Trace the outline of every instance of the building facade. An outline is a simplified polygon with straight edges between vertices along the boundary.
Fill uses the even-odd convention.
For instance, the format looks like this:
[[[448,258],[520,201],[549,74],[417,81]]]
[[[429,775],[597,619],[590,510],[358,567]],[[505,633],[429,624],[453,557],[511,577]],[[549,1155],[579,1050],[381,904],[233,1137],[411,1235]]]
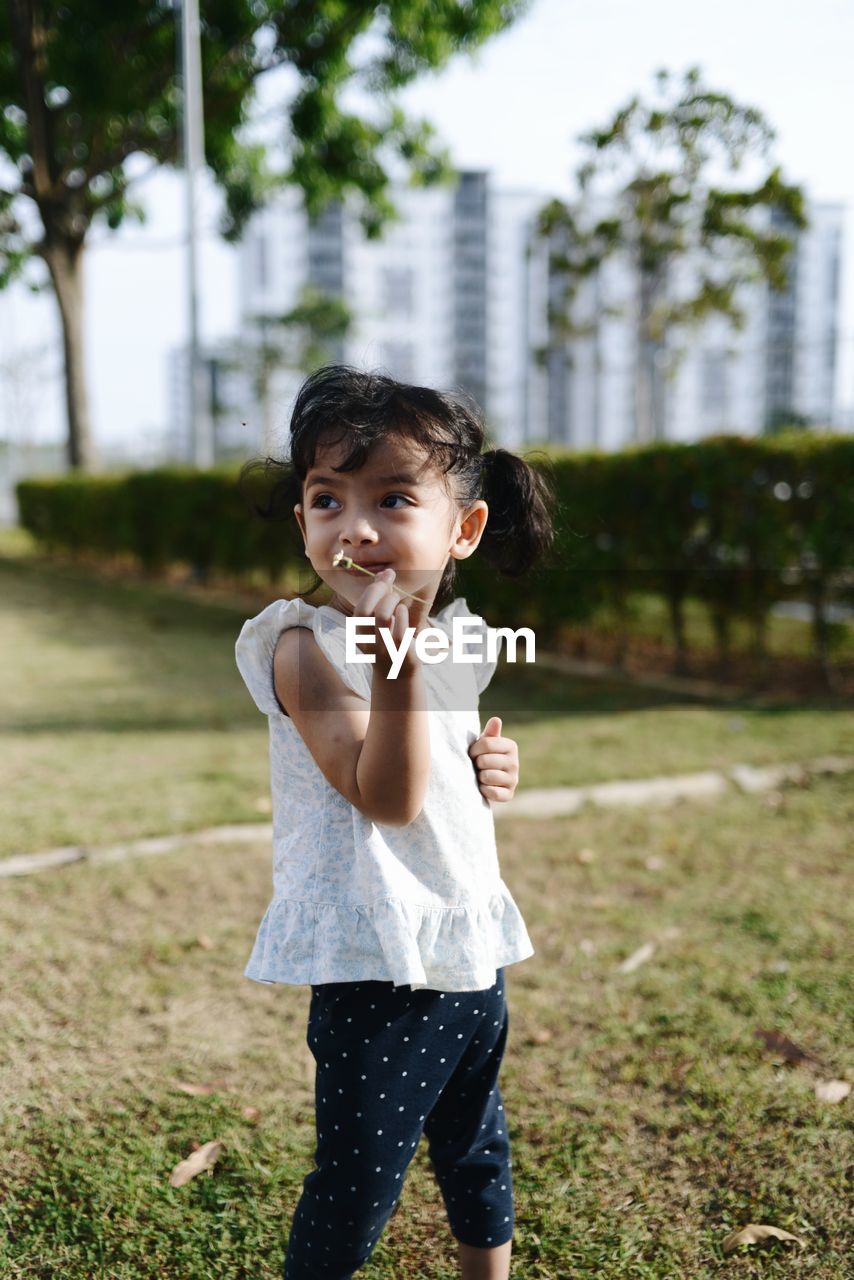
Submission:
[[[579,332],[570,339],[558,338],[552,312],[560,305],[561,281],[551,262],[553,247],[535,236],[536,217],[547,198],[542,192],[496,189],[485,172],[467,171],[452,186],[394,189],[398,217],[374,241],[366,237],[354,208],[334,204],[315,222],[308,221],[299,191],[288,188],[252,219],[241,246],[239,334],[204,356],[216,458],[283,450],[292,402],[304,375],[292,340],[284,358],[269,358],[284,333],[275,321],[298,305],[307,287],[344,300],[352,318],[346,337],[326,344],[327,359],[387,372],[400,380],[470,395],[482,406],[493,442],[511,448],[553,441],[571,448],[615,450],[643,439],[637,407],[644,385],[640,375],[646,359],[654,408],[646,437],[690,441],[721,430],[757,435],[792,414],[821,426],[835,423],[842,205],[809,206],[810,228],[798,236],[786,290],[777,292],[762,284],[740,285],[735,298],[745,317],[741,331],[713,316],[697,331],[674,336],[645,352],[637,335],[638,282],[629,261],[612,257],[584,282],[573,305]],[[173,352],[171,374],[175,456],[189,457],[186,352]],[[670,274],[668,292],[684,298],[696,284],[701,264],[688,259]]]
[[[565,341],[544,316],[539,319],[538,345],[545,353],[532,374],[537,390],[537,418],[546,423],[547,438],[570,447],[615,449],[652,439],[691,441],[716,433],[760,434],[783,422],[798,421],[818,426],[840,425],[836,397],[843,205],[818,203],[808,206],[809,229],[794,234],[786,289],[776,290],[760,282],[739,284],[734,299],[743,316],[743,327],[737,330],[725,316],[710,316],[699,329],[674,331],[651,352],[652,412],[644,419],[638,412],[643,345],[638,334],[639,288],[636,274],[627,258],[614,255],[585,281],[574,298],[572,315],[579,333]],[[666,297],[673,301],[689,298],[699,286],[702,264],[689,256],[669,275]],[[551,268],[554,250],[562,246],[539,243],[533,268],[548,282],[550,304],[561,306],[560,274]],[[774,220],[765,209],[753,211],[756,222]]]

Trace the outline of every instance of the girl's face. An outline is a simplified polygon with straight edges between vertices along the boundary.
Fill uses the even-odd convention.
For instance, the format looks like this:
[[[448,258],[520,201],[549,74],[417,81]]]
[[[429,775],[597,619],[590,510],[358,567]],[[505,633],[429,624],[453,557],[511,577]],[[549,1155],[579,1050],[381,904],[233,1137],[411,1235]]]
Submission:
[[[487,504],[480,499],[466,512],[460,510],[447,491],[443,473],[427,464],[425,453],[410,440],[385,438],[375,444],[363,466],[355,471],[335,473],[347,454],[345,444],[319,449],[303,484],[302,499],[294,508],[311,566],[335,593],[330,603],[348,616],[371,580],[366,574],[331,566],[334,555],[339,551],[375,573],[386,566],[395,569],[395,583],[430,602],[425,608],[404,597],[409,610],[426,618],[434,600],[449,556],[464,560],[477,548],[488,514]]]

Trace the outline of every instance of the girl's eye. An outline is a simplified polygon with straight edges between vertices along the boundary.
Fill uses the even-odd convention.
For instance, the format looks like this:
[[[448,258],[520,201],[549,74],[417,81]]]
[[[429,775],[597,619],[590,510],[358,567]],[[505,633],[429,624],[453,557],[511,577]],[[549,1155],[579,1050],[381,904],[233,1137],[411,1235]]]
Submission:
[[[390,499],[398,498],[408,505],[410,500],[401,494],[389,494],[383,500],[384,502]],[[312,504],[314,507],[324,499],[332,498],[331,494],[323,494],[317,495]],[[329,509],[327,506],[323,506],[319,509]]]

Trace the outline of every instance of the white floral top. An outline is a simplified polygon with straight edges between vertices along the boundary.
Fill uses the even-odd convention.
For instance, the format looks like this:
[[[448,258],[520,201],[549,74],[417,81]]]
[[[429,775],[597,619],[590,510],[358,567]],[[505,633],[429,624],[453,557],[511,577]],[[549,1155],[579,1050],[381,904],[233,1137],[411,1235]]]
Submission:
[[[237,666],[258,708],[268,716],[273,816],[273,897],[262,920],[244,975],[257,982],[299,984],[375,980],[451,992],[487,989],[496,982],[496,969],[529,958],[534,952],[521,915],[500,875],[491,806],[480,792],[469,747],[481,734],[477,699],[494,673],[497,660],[468,664],[446,660],[424,666],[431,750],[431,769],[422,812],[405,828],[371,822],[327,781],[290,718],[281,710],[273,687],[273,654],[280,632],[297,624],[310,628],[323,652],[352,690],[369,702],[374,665],[345,662],[345,616],[334,607],[295,600],[276,600],[243,625],[235,647]],[[453,617],[478,618],[485,660],[487,626],[459,597],[429,621],[450,635]],[[467,636],[467,653],[475,653],[476,627]]]

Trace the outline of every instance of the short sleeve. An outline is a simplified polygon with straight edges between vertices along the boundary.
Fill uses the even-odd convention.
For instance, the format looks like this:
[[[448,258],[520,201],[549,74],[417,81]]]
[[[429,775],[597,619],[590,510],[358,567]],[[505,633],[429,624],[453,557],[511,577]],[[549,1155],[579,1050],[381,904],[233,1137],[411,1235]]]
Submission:
[[[276,600],[255,617],[244,623],[235,645],[236,664],[258,708],[268,716],[282,713],[274,692],[273,658],[278,638],[284,630],[296,626],[302,626],[312,630],[319,647],[344,682],[361,697],[370,699],[371,677],[365,664],[346,661],[345,617],[330,606],[314,606],[302,599]]]
[[[465,598],[459,597],[439,611],[435,616],[435,621],[451,636],[454,617],[476,619],[481,625],[480,632],[481,637],[480,648],[482,660],[472,664],[478,695],[485,690],[493,676],[498,664],[498,644],[496,638],[494,659],[489,657],[491,651],[488,646],[488,635],[495,630],[488,625],[481,616],[471,612]],[[471,653],[477,652],[475,642],[479,633],[472,627],[465,632],[470,641]]]
[[[275,695],[273,677],[273,658],[279,635],[288,628],[302,625],[310,628],[317,608],[300,599],[274,601],[256,616],[244,623],[235,645],[235,658],[238,669],[256,705],[266,715],[282,714]]]
[[[371,696],[373,664],[359,661],[358,657],[348,661],[346,655],[346,617],[332,606],[324,605],[317,608],[313,622],[313,629],[316,641],[329,662],[336,670],[344,683],[359,696],[369,701]]]

